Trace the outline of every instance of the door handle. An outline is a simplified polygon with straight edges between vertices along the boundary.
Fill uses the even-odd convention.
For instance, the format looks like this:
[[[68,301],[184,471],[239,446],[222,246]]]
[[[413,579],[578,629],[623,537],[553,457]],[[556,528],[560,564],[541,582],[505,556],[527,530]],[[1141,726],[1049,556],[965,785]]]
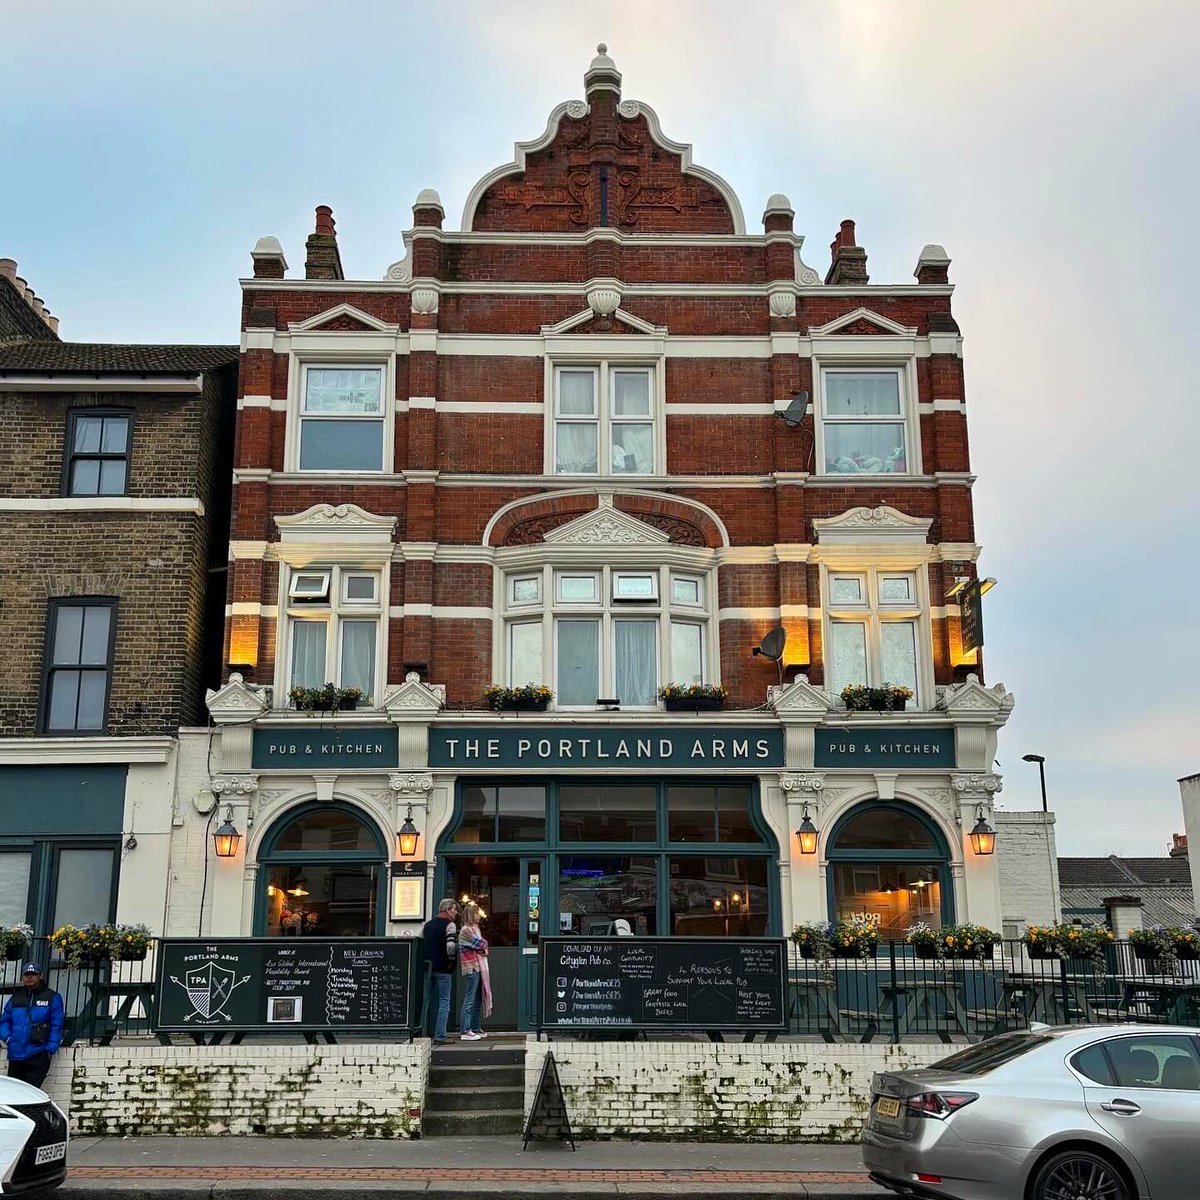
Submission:
[[[1120,1115],[1135,1115],[1140,1113],[1141,1109],[1139,1105],[1131,1101],[1118,1098],[1110,1102],[1103,1102],[1100,1107],[1105,1111]]]

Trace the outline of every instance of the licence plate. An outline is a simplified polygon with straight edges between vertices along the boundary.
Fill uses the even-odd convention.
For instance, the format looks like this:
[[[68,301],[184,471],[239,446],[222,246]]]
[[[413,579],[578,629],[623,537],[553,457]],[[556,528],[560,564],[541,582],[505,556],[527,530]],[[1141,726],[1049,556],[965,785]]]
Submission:
[[[40,1147],[35,1151],[35,1165],[42,1165],[64,1159],[66,1154],[67,1143],[65,1141]]]
[[[876,1107],[876,1111],[878,1115],[889,1118],[895,1118],[899,1116],[900,1110],[900,1104],[898,1099],[886,1097],[881,1097],[877,1099]]]

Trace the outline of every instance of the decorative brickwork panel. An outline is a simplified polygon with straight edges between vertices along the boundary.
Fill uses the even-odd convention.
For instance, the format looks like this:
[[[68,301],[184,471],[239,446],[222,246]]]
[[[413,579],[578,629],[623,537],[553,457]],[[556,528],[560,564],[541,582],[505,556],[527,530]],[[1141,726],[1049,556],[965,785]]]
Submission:
[[[577,232],[605,224],[628,232],[663,233],[734,233],[733,217],[725,200],[709,181],[683,172],[681,158],[656,145],[643,114],[629,119],[613,112],[610,96],[595,96],[592,111],[578,118],[564,114],[551,145],[528,155],[523,172],[504,177],[487,189],[476,207],[473,224],[474,231]]]

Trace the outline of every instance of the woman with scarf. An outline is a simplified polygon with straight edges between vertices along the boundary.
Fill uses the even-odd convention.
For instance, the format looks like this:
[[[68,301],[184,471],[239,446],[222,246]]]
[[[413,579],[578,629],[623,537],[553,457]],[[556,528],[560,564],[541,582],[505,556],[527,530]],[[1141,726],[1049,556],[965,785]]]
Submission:
[[[481,910],[477,904],[467,903],[459,936],[459,956],[463,987],[463,997],[460,1019],[461,1040],[479,1040],[487,1036],[480,1028],[482,1017],[490,1015],[492,1004],[488,959],[488,942],[480,931]]]

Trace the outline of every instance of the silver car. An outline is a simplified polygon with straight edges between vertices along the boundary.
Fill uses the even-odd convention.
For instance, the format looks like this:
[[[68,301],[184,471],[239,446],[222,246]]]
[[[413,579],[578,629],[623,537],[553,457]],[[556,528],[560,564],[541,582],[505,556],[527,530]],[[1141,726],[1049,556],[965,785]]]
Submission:
[[[864,1161],[873,1181],[904,1196],[983,1200],[1196,1200],[1200,1195],[1200,1030],[1146,1025],[1035,1027],[1029,1031],[1007,1034],[971,1046],[926,1068],[877,1074],[873,1079],[870,1117],[864,1136]]]

